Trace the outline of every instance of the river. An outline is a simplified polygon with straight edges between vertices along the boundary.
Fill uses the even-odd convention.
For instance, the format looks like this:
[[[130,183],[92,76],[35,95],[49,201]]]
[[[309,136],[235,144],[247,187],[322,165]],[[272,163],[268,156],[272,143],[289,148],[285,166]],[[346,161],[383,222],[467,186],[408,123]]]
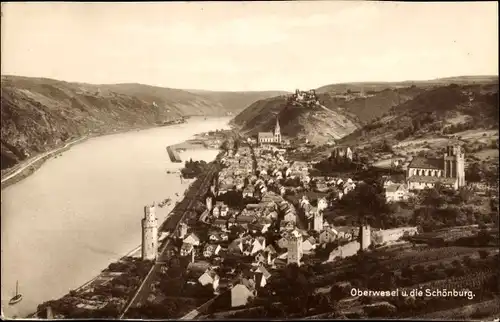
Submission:
[[[140,244],[141,238],[140,222],[143,216],[143,207],[153,202],[159,202],[168,197],[174,198],[177,192],[181,197],[188,184],[181,182],[178,174],[167,174],[166,170],[181,169],[182,163],[171,163],[165,146],[185,141],[198,133],[228,127],[229,118],[193,118],[183,124],[97,137],[76,145],[59,157],[50,159],[37,171],[27,178],[2,190],[1,219],[1,296],[3,314],[8,317],[22,317],[35,311],[38,304],[51,299],[57,299],[95,276],[110,263],[126,254]],[[214,159],[218,150],[189,150],[181,154],[181,158],[210,161]],[[19,291],[25,296],[21,302],[13,306],[8,305],[9,299],[15,295],[15,284],[19,280]],[[163,220],[168,213],[168,209],[156,207],[158,220]]]

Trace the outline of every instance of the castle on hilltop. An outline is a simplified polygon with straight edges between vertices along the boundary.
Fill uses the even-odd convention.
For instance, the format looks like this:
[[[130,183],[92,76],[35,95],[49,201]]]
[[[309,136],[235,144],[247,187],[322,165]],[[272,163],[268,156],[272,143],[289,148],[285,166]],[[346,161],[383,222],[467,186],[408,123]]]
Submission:
[[[259,132],[258,135],[258,143],[262,145],[263,144],[281,144],[282,142],[282,138],[281,134],[279,120],[277,116],[276,118],[276,122],[274,132]]]
[[[293,104],[298,104],[315,105],[319,105],[319,101],[315,91],[314,89],[307,91],[302,91],[298,89],[297,88],[294,94],[293,94],[289,97],[289,101]]]

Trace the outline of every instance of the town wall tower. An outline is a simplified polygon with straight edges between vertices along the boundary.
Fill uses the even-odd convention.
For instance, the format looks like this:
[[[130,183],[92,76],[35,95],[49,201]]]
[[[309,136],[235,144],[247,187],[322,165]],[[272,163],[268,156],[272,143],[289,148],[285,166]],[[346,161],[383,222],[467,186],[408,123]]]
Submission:
[[[144,209],[145,214],[142,220],[142,260],[154,260],[157,258],[158,246],[158,221],[155,214],[155,206],[154,204],[151,206],[145,206]]]

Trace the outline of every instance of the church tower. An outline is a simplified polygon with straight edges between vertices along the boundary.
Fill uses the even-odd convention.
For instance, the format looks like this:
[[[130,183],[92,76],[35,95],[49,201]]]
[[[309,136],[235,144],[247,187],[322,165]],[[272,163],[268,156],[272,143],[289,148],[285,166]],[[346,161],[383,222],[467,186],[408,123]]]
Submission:
[[[318,211],[314,214],[313,221],[313,229],[318,232],[321,232],[323,229],[323,211],[319,211],[319,208]]]
[[[158,246],[158,221],[155,215],[155,206],[154,204],[151,206],[145,206],[144,209],[145,215],[142,221],[142,260],[154,260],[157,258]]]
[[[457,178],[457,189],[466,185],[465,178],[465,154],[460,145],[449,145],[446,150],[446,152],[444,155],[444,178]]]
[[[276,123],[274,133],[274,139],[276,143],[281,143],[282,138],[281,137],[280,126],[278,117],[276,117]]]
[[[289,264],[296,263],[299,267],[300,265],[300,259],[301,261],[303,251],[302,246],[302,236],[295,236],[293,235],[289,237],[288,243],[287,264]]]

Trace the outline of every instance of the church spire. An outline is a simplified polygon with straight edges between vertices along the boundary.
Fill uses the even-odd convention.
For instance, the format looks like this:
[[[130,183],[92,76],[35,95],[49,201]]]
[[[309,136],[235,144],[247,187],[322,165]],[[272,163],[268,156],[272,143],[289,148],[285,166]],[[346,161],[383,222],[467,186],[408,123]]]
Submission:
[[[276,117],[275,133],[275,135],[280,135],[280,126],[278,117]]]

